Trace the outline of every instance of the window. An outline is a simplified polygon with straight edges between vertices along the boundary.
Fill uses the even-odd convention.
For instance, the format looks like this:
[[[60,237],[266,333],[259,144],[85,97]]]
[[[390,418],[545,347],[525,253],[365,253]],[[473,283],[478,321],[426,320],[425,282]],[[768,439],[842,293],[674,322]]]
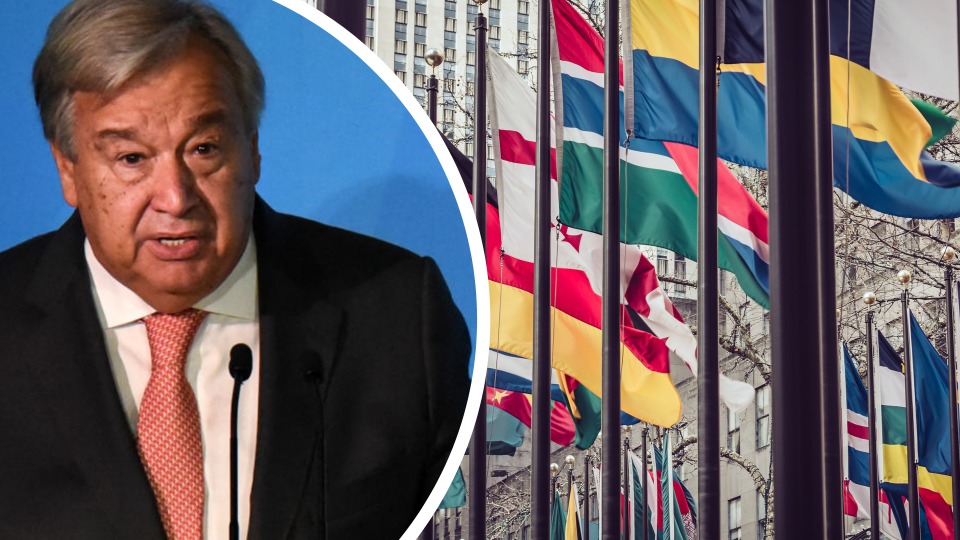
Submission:
[[[456,33],[452,32],[444,31],[444,48],[456,48]]]
[[[425,44],[417,43],[415,43],[415,50],[414,55],[418,57],[424,57],[425,53]]]
[[[368,47],[371,51],[374,50],[374,37],[367,35],[365,38],[365,42]]]
[[[727,449],[738,454],[740,451],[740,424],[742,423],[744,416],[744,412],[734,413],[727,407],[727,428],[728,432],[727,437]]]
[[[470,24],[474,22],[479,9],[479,6],[471,2],[467,4],[467,19]]]
[[[472,160],[474,155],[474,150],[473,143],[471,142],[466,142],[465,144],[465,148],[464,152],[467,157]]]
[[[657,248],[657,273],[661,275],[668,275],[668,250],[661,248]]]
[[[679,254],[675,256],[674,269],[674,277],[681,279],[686,279],[686,270],[685,263],[686,261],[684,257]],[[686,286],[682,284],[676,284],[675,289],[675,295],[679,298],[685,298]]]
[[[468,35],[466,38],[467,51],[475,51],[476,45],[476,36],[474,35]]]
[[[490,9],[489,16],[490,24],[500,26],[500,9]]]
[[[426,13],[427,7],[427,0],[415,0],[415,11],[418,13]]]
[[[395,22],[400,23],[406,24],[407,22],[407,11],[403,10],[397,10],[396,13],[396,17]]]
[[[718,270],[718,285],[719,293],[722,297],[726,292],[726,285],[725,287],[726,282],[724,274],[722,270]]]
[[[451,78],[444,79],[442,84],[444,92],[448,93],[452,93],[455,88],[455,80]]]
[[[529,13],[529,1],[521,0],[520,0],[518,4],[518,13],[521,14],[528,15]]]
[[[454,32],[456,32],[456,19],[449,18],[445,18],[445,31]]]
[[[407,40],[407,25],[400,23],[395,23],[395,40]]]
[[[424,75],[414,75],[414,84],[413,93],[418,102],[425,107],[426,103],[427,96],[425,88],[421,87],[417,87],[417,83],[418,77],[423,80]]]
[[[456,53],[456,49],[454,48],[445,48],[444,53],[444,58],[453,61],[455,61]]]
[[[401,81],[402,83],[406,84],[406,72],[404,71],[395,71],[396,74]]]
[[[766,312],[763,316],[762,323],[762,332],[764,336],[769,335],[770,329],[770,313]]]
[[[500,40],[498,39],[491,39],[488,41],[491,48],[498,53],[500,52]],[[495,28],[499,29],[499,27],[492,27]]]
[[[446,123],[452,123],[455,121],[455,117],[456,111],[449,109],[444,109],[443,120]]]
[[[520,30],[518,33],[518,44],[525,44],[525,45],[529,43],[529,32],[526,30]]]
[[[466,63],[469,65],[474,65],[476,64],[475,57],[475,52],[468,52],[466,58]]]
[[[518,14],[518,30],[527,31],[529,30],[529,14]]]
[[[426,43],[426,28],[422,26],[415,26],[415,43]]]
[[[530,525],[526,524],[522,526],[521,533],[521,540],[530,540]]]
[[[395,52],[394,67],[395,71],[406,71],[406,54],[396,54]]]
[[[368,37],[372,37],[374,33],[374,21],[367,18],[366,23],[366,30],[365,35]]]
[[[718,318],[719,334],[724,336],[727,332],[727,317],[725,313],[721,312]]]
[[[373,6],[368,5],[367,7],[366,5],[366,19],[367,19],[371,20],[375,18],[375,7]]]
[[[456,18],[456,2],[451,1],[447,0],[445,3],[445,17],[450,18]]]
[[[757,518],[758,522],[762,522],[766,517],[766,501],[764,495],[758,492],[756,493],[757,503]]]
[[[466,87],[466,91],[467,95],[474,95],[474,84],[471,80],[471,82],[467,82]],[[472,126],[468,126],[467,130],[471,135],[473,130]]]
[[[494,40],[500,40],[501,28],[500,26],[491,26],[490,28],[489,37],[491,41]]]
[[[395,40],[395,54],[406,54],[407,50],[407,41]]]
[[[416,15],[415,24],[419,26],[426,26],[426,14],[424,13],[416,13]]]
[[[415,56],[414,59],[414,73],[424,75],[427,73],[427,65],[425,60],[423,57]]]
[[[445,87],[443,97],[443,101],[444,109],[449,110],[455,110],[455,97],[452,91],[453,90],[447,91]]]
[[[427,85],[427,76],[421,73],[417,73],[415,67],[414,80],[414,94],[416,95],[418,89],[423,90]]]
[[[474,81],[475,79],[475,73],[476,67],[472,65],[467,65],[466,68],[466,79],[469,83],[469,81]]]
[[[407,4],[406,0],[396,0],[396,9],[400,9],[405,10],[407,9]],[[369,2],[372,6],[372,3],[374,0],[368,0],[368,4]]]
[[[497,10],[501,9],[501,5],[500,0],[490,0],[489,6],[491,10]]]
[[[523,74],[524,74],[528,73],[529,69],[529,62],[526,60],[518,60],[518,73]]]
[[[955,219],[945,219],[940,221],[940,231],[941,237],[948,240],[955,230]]]
[[[728,527],[729,531],[728,540],[741,540],[741,501],[739,497],[728,501]]]
[[[518,43],[517,48],[517,54],[519,58],[528,59],[529,44]]]
[[[771,386],[765,385],[756,390],[755,402],[756,408],[757,449],[765,447],[769,445],[771,440],[771,427],[770,423],[771,417]]]

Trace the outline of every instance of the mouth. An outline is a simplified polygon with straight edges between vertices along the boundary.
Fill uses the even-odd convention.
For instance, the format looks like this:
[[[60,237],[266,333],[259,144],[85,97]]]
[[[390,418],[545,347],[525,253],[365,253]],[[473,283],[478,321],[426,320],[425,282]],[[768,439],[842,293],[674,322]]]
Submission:
[[[173,261],[181,261],[194,258],[201,252],[203,242],[201,236],[197,235],[171,235],[169,236],[158,236],[149,241],[147,245],[151,252],[160,260]]]
[[[158,239],[161,245],[171,247],[181,246],[185,244],[190,239],[194,237],[187,238],[185,237],[183,238],[162,238]]]

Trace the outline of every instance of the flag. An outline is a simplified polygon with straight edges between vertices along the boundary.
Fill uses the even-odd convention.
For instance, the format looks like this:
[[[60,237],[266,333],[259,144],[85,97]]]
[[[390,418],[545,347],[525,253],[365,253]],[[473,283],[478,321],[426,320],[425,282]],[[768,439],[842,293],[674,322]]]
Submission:
[[[666,540],[672,538],[676,540],[690,540],[687,535],[683,515],[692,513],[685,497],[681,500],[675,496],[677,490],[684,491],[677,485],[676,474],[672,467],[668,468],[667,458],[654,446],[654,453],[657,472],[657,484],[659,488],[657,511],[657,539]],[[665,448],[664,453],[669,452],[669,448]]]
[[[502,242],[505,252],[501,276],[499,251],[488,255],[488,272],[495,283],[491,283],[492,312],[496,313],[499,305],[517,307],[504,313],[519,313],[532,289],[534,152],[535,148],[535,94],[500,57],[491,51],[489,55],[491,116],[501,212]],[[654,268],[636,246],[626,246],[624,252],[621,281],[624,292],[623,300],[655,335],[639,331],[625,315],[623,327],[624,356],[621,401],[623,412],[658,425],[670,425],[678,419],[680,403],[669,374],[669,352],[675,352],[696,375],[696,339],[659,285]],[[575,379],[599,396],[600,326],[602,251],[602,236],[560,224],[557,233],[561,238],[551,244],[557,267],[552,273],[556,311],[554,366]],[[524,357],[532,355],[529,311],[520,321],[504,317],[500,328],[499,349]],[[720,396],[731,409],[742,410],[752,401],[753,389],[749,385],[721,377]],[[554,184],[551,216],[557,216],[556,184]],[[656,408],[658,421],[651,420],[649,406]],[[491,244],[492,233],[488,232],[488,249]],[[491,331],[491,341],[498,339]]]
[[[516,449],[521,446],[525,436],[526,427],[520,420],[501,409],[490,405],[486,405],[487,455],[515,455]],[[467,451],[469,455],[469,446]]]
[[[847,58],[848,23],[847,18],[848,1],[853,14],[849,31],[851,60],[859,65],[896,84],[915,91],[930,94],[955,101],[959,99],[957,47],[943,45],[957,43],[957,4],[951,0],[927,0],[921,3],[915,3],[893,0],[831,0],[831,42],[836,44],[839,55]]]
[[[457,508],[466,505],[466,488],[462,470],[458,468],[458,471],[441,502],[438,509]]]
[[[575,379],[555,369],[551,374],[551,396],[553,400],[564,404],[572,418],[576,432],[574,443],[580,449],[590,448],[600,430],[600,398],[583,386]],[[495,388],[528,394],[532,394],[532,371],[533,365],[530,359],[520,357],[490,348],[487,375],[487,386]],[[624,424],[637,423],[636,419],[622,412],[620,421]]]
[[[698,145],[699,99],[699,16],[697,3],[678,0],[630,0],[630,15],[623,18],[625,88],[628,98],[625,109],[626,123],[636,136],[651,140],[659,140],[694,146]],[[761,3],[759,43],[753,44],[761,48],[761,57],[750,63],[720,65],[719,87],[717,94],[717,148],[719,156],[729,161],[762,169],[766,168],[765,77],[762,55],[763,36]],[[737,17],[726,17],[730,23],[741,20]],[[755,32],[745,32],[748,38],[755,39]]]
[[[834,170],[834,185],[871,208],[891,215],[925,219],[960,217],[960,189],[943,189],[960,185],[960,166],[935,160],[923,150],[932,136],[931,126],[917,108],[892,84],[861,64],[846,61],[845,40],[832,39],[830,60]],[[632,55],[627,54],[627,81],[635,98],[637,134],[646,138],[697,145],[698,5],[676,0],[631,0],[630,31]],[[747,148],[765,154],[764,116],[765,78],[763,64],[738,62],[759,62],[763,57],[763,23],[762,0],[739,0],[725,4],[722,60],[718,101],[718,152],[725,160],[765,169],[765,156],[748,156]],[[835,39],[840,27],[838,13],[845,14],[846,0],[831,0],[831,28]]]
[[[932,540],[952,540],[952,486],[950,476],[935,471],[940,466],[937,439],[944,436],[949,437],[948,431],[942,434],[934,433],[928,423],[934,420],[927,416],[921,419],[920,409],[943,408],[942,414],[947,415],[947,403],[934,404],[926,394],[937,395],[936,385],[930,377],[936,374],[936,368],[931,364],[932,358],[921,350],[922,341],[926,339],[917,326],[911,330],[914,351],[915,399],[917,410],[917,431],[925,441],[919,445],[917,475],[921,508],[921,533]],[[876,379],[880,388],[883,488],[887,493],[890,506],[898,520],[902,537],[906,538],[903,500],[908,494],[906,407],[903,362],[881,332],[877,332],[879,366]]]
[[[579,503],[575,485],[571,483],[568,504],[567,517],[565,527],[565,540],[583,540],[581,532],[579,512]]]
[[[554,496],[554,502],[552,508],[551,517],[550,540],[565,540],[566,518],[566,513],[563,508],[559,491],[555,491]]]
[[[657,509],[656,503],[658,499],[656,486],[656,482],[651,472],[647,469],[643,460],[631,451],[629,452],[631,468],[629,494],[630,494],[629,507],[633,510],[629,513],[632,517],[629,524],[629,534],[627,538],[634,540],[642,540],[643,511],[647,512],[649,528],[649,539],[655,540],[657,527],[656,523]],[[642,474],[647,474],[647,493],[643,494]]]
[[[562,173],[559,214],[562,222],[571,227],[602,233],[603,73],[603,38],[564,0],[554,0],[554,15],[558,53],[554,68],[559,74],[561,107],[557,107],[563,142],[560,162]],[[630,138],[628,151],[621,148],[621,214],[624,222],[621,238],[625,243],[653,245],[671,250],[693,260],[697,260],[697,206],[698,150],[693,146]],[[769,308],[769,258],[767,214],[737,180],[722,161],[718,160],[718,266],[734,273],[744,292],[763,306]]]
[[[845,498],[845,514],[854,517],[871,519],[870,513],[869,438],[868,394],[859,375],[857,368],[844,343],[842,349],[844,360],[844,388],[846,407],[846,429],[847,453],[845,464],[844,494]],[[881,490],[880,495],[881,500],[880,513],[880,530],[885,535],[900,540],[900,533],[888,505],[882,502],[886,500]]]
[[[526,427],[531,427],[532,413],[532,395],[489,387],[486,387],[486,403],[502,410],[521,421]],[[575,440],[575,428],[574,423],[564,404],[553,400],[551,414],[551,441],[562,446],[573,444]]]
[[[487,248],[491,303],[491,347],[525,358],[532,358],[533,266],[533,206],[532,189],[535,177],[532,158],[535,145],[535,97],[532,91],[491,49],[489,53],[491,121],[497,166],[499,213],[488,210]],[[596,267],[588,258],[602,255],[602,239],[598,234],[592,238],[561,228],[564,239],[557,251],[557,268],[551,270],[553,367],[575,378],[601,398],[601,299],[586,272]],[[633,328],[628,318],[624,317],[623,335],[624,357],[622,364],[621,409],[632,416],[657,425],[668,426],[679,420],[682,406],[670,374],[669,349],[662,340]],[[631,270],[637,267],[638,259],[626,260]],[[504,247],[502,270],[499,248]],[[493,231],[498,223],[501,231]]]

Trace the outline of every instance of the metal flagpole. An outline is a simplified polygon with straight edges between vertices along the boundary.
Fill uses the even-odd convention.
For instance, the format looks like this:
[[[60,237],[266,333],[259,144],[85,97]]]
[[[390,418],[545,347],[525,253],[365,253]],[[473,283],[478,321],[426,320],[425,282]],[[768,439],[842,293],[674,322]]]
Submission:
[[[796,540],[814,537],[835,540],[842,537],[842,520],[838,519],[842,501],[837,485],[841,482],[838,373],[835,337],[835,312],[832,228],[832,171],[827,0],[804,2],[781,2],[766,0],[765,7],[770,238],[771,357],[776,364],[773,374],[773,460],[777,465],[777,512],[774,531],[778,540]],[[815,455],[810,456],[809,441],[820,441]]]
[[[698,483],[699,530],[704,540],[719,539],[721,505],[720,500],[719,383],[719,313],[717,207],[717,126],[716,105],[718,77],[716,70],[719,66],[716,43],[716,0],[700,0],[699,137],[698,222],[698,297],[697,301],[698,357]]]
[[[674,494],[672,468],[672,450],[670,436],[670,429],[665,430],[664,439],[664,459],[666,464],[665,468],[665,472],[667,476],[667,486],[668,508],[666,511],[667,521],[669,524],[669,540],[675,540],[675,530],[676,524],[674,521]]]
[[[620,127],[620,40],[615,37],[619,35],[620,11],[616,0],[605,0],[606,12],[603,73],[603,305],[600,325],[603,330],[601,349],[603,365],[601,391],[603,401],[601,417],[603,436],[601,449],[603,504],[600,514],[603,518],[600,533],[601,540],[618,540],[620,536],[620,493],[620,378]]]
[[[641,485],[643,506],[642,511],[642,540],[648,540],[650,526],[648,512],[650,501],[647,500],[647,485],[648,479],[647,468],[647,455],[648,451],[647,446],[648,427],[645,424],[642,431],[642,454],[641,459],[643,463]]]
[[[534,540],[548,540],[550,533],[550,509],[546,492],[548,485],[545,468],[550,456],[551,381],[550,316],[550,248],[551,174],[550,103],[550,2],[541,2],[539,6],[538,30],[542,46],[539,48],[537,80],[537,125],[535,171],[535,233],[533,338],[532,429],[531,521]]]
[[[909,506],[908,521],[909,525],[908,536],[909,540],[920,540],[919,513],[919,501],[917,477],[917,463],[916,454],[917,450],[915,405],[912,354],[909,311],[909,294],[907,287],[912,275],[906,270],[901,270],[896,277],[903,287],[901,298],[902,305],[904,361],[907,435],[908,485],[908,496]]]
[[[590,523],[591,519],[590,512],[590,477],[592,473],[590,466],[590,461],[591,459],[589,454],[585,454],[584,459],[584,498],[582,505],[583,527],[583,539],[590,540]]]
[[[874,335],[875,331],[874,320],[875,313],[872,309],[872,305],[876,300],[875,293],[869,292],[864,295],[864,303],[868,306],[869,310],[866,316],[867,348],[868,402],[868,418],[870,493],[870,507],[869,505],[871,539],[880,539],[879,493],[880,473],[877,452],[881,450],[877,443],[876,416],[876,393],[874,365],[875,361],[874,350]]]
[[[960,501],[960,447],[960,433],[958,433],[957,376],[956,370],[955,331],[957,302],[954,277],[951,263],[955,254],[953,249],[948,246],[944,248],[942,257],[946,262],[945,277],[947,305],[947,343],[949,375],[950,431],[953,501]],[[960,539],[960,511],[955,510],[953,514],[954,534],[954,540]]]
[[[630,469],[629,462],[629,434],[631,430],[631,426],[622,426],[623,436],[622,459],[623,477],[622,475],[623,497],[624,502],[621,506],[622,522],[622,537],[628,540],[630,528],[630,515],[626,501],[630,500],[628,491],[630,484],[630,478],[629,473]]]
[[[473,203],[484,251],[486,246],[486,202],[487,198],[486,135],[486,90],[487,74],[485,57],[486,41],[486,20],[481,12],[476,18],[477,75],[474,86],[474,149],[473,172]],[[472,449],[469,459],[469,496],[468,533],[470,538],[482,538],[485,534],[487,471],[486,473],[486,429],[486,407],[481,407],[476,418],[470,445]]]
[[[444,60],[443,52],[437,48],[432,48],[427,50],[424,56],[426,63],[433,69],[428,80],[427,93],[427,112],[432,124],[436,127],[437,121],[437,106],[439,85],[436,75],[436,68],[440,66]]]

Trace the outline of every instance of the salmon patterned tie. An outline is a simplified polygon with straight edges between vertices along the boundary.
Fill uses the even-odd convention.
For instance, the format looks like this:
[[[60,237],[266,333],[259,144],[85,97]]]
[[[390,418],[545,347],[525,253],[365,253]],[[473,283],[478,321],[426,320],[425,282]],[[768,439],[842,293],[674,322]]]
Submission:
[[[194,393],[185,376],[186,357],[192,341],[207,312],[191,309],[175,314],[154,314],[144,318],[152,360],[151,374],[140,404],[137,430],[139,454],[156,498],[160,515],[169,540],[201,540],[203,535],[204,484],[203,469],[203,455],[198,407]]]

